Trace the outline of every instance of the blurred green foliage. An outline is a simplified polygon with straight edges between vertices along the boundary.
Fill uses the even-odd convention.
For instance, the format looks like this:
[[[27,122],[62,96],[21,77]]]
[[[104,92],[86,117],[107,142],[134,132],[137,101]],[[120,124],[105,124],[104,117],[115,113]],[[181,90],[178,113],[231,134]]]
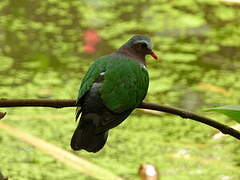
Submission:
[[[47,0],[1,0],[0,5],[0,97],[9,98],[75,98],[83,74],[93,60],[114,50],[134,34],[145,34],[152,38],[155,50],[160,58],[160,62],[152,61],[149,57],[148,64],[150,79],[150,87],[146,100],[152,102],[171,105],[196,111],[202,108],[240,103],[240,85],[239,81],[240,73],[240,4],[235,4],[206,0],[183,0],[179,1],[153,0],[140,0],[136,1],[118,0],[73,0],[69,1]],[[111,133],[107,146],[98,154],[77,153],[104,167],[108,168],[127,179],[136,179],[137,169],[140,163],[150,162],[156,165],[163,174],[164,179],[222,179],[226,177],[234,180],[240,178],[239,168],[240,164],[239,151],[240,147],[236,140],[228,137],[218,141],[210,139],[215,131],[203,125],[176,117],[163,114],[159,117],[155,117],[137,112]],[[1,161],[0,170],[6,175],[16,179],[92,179],[81,175],[26,145],[13,139],[5,134],[0,133]],[[24,130],[65,148],[69,149],[69,141],[75,125],[72,120],[74,115],[74,109],[54,110],[43,108],[13,108],[7,109],[9,116],[4,120]],[[95,53],[89,54],[84,51],[84,32],[89,29],[94,30],[99,34],[101,41],[97,44]],[[214,114],[209,115],[231,125],[226,117]],[[23,146],[31,150],[20,150]]]

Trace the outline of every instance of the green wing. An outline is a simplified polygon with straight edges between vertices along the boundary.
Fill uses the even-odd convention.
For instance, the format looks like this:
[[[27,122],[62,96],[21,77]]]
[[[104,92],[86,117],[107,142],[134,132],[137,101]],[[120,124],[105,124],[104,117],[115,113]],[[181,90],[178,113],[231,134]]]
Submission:
[[[132,59],[120,57],[121,58],[110,56],[103,56],[95,61],[90,67],[84,77],[81,85],[79,91],[77,103],[78,105],[84,95],[91,87],[95,80],[97,79],[101,72],[105,72],[104,77],[102,88],[100,91],[101,96],[106,106],[111,110],[115,112],[122,112],[131,109],[133,109],[140,104],[146,95],[148,87],[149,79],[147,71],[143,65],[136,61]],[[80,107],[77,110],[77,118],[80,113]]]
[[[86,73],[82,81],[79,91],[78,96],[78,100],[80,100],[87,91],[90,90],[90,89],[94,82],[100,74],[101,72],[106,71],[106,66],[109,61],[109,59],[104,56],[100,58],[99,58],[95,61],[94,62],[90,67]]]
[[[94,82],[100,74],[101,72],[105,71],[106,67],[106,66],[108,59],[103,56],[95,61],[94,62],[90,67],[86,73],[82,81],[81,85],[79,89],[77,101],[76,103],[78,107],[77,106],[76,113],[76,120],[77,120],[81,112],[81,99],[85,94],[88,90],[89,91]]]
[[[143,65],[136,61],[128,58],[115,58],[111,60],[111,63],[108,63],[106,67],[106,71],[104,75],[104,82],[101,91],[101,96],[106,106],[111,110],[115,112],[122,112],[127,110],[136,108],[142,101],[146,95],[148,88],[149,80],[148,73],[146,69]]]

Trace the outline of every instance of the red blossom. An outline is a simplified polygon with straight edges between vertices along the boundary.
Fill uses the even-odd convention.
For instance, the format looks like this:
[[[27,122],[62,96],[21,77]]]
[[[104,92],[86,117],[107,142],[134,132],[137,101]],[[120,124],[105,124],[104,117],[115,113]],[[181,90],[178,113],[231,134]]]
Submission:
[[[101,39],[97,31],[93,30],[89,30],[91,29],[85,31],[83,36],[84,38],[84,43],[83,48],[85,53],[94,53],[96,50],[96,46],[101,40]]]

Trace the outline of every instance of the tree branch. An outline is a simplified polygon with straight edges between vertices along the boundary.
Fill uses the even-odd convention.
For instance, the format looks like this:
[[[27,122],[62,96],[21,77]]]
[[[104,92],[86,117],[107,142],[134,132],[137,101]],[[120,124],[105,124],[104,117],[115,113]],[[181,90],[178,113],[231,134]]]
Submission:
[[[183,118],[185,118],[190,119],[195,121],[200,122],[207,125],[217,129],[223,133],[223,134],[227,134],[236,138],[240,140],[240,132],[228,126],[218,122],[212,119],[202,116],[199,115],[192,112],[181,109],[168,106],[158,105],[160,104],[149,103],[143,102],[142,105],[139,106],[139,108],[148,109],[165,112],[171,114],[177,115]]]
[[[191,119],[192,120],[203,123],[207,125],[217,129],[223,133],[223,134],[227,134],[240,140],[240,132],[230,127],[211,119],[182,109],[151,103],[143,102],[138,108],[144,109],[148,109],[165,112],[171,114],[177,115],[183,118]],[[57,108],[70,107],[74,107],[76,106],[76,102],[75,100],[67,99],[0,99],[0,107],[48,107]]]
[[[75,100],[67,99],[7,99],[1,98],[0,101],[0,107],[46,107],[59,108],[70,107],[74,107],[76,106],[76,102]]]

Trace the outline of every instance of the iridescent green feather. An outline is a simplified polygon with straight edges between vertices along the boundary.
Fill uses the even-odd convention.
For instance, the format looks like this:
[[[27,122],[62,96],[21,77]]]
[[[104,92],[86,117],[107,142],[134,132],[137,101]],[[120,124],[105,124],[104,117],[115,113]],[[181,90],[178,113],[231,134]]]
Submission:
[[[91,66],[85,76],[83,80],[80,88],[79,95],[78,99],[80,99],[90,88],[101,72],[105,71],[104,78],[102,87],[100,91],[101,96],[106,106],[111,110],[115,112],[122,112],[131,109],[133,109],[141,103],[145,96],[147,92],[148,87],[149,79],[147,71],[144,66],[137,61],[126,57],[122,57],[104,56],[95,61]]]
[[[78,100],[89,90],[94,82],[100,74],[101,72],[105,71],[108,59],[103,56],[95,61],[94,62],[90,67],[84,77],[81,84],[78,95]]]

